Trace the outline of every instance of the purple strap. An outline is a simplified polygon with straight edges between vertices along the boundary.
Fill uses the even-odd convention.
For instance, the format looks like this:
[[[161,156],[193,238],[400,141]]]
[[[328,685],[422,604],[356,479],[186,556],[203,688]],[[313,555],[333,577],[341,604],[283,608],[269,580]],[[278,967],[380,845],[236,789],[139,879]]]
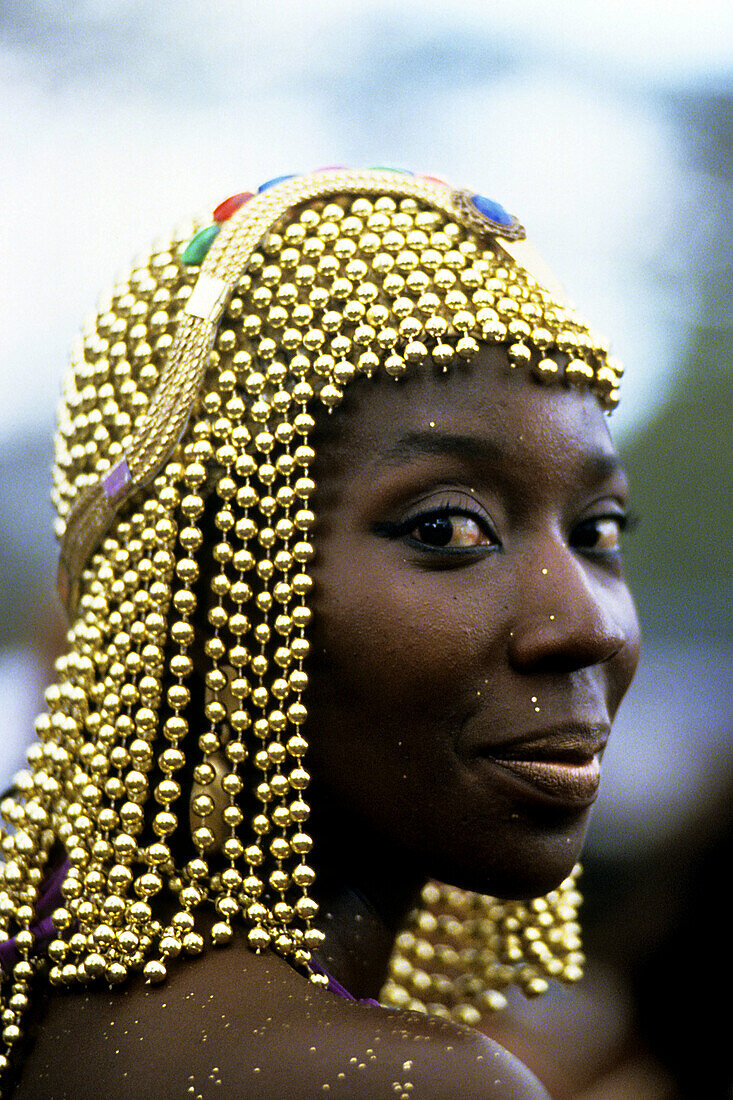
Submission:
[[[66,876],[69,866],[68,860],[64,860],[49,876],[45,882],[36,904],[36,920],[31,926],[31,930],[37,940],[43,943],[48,941],[55,936],[55,928],[51,916],[53,912],[62,902],[61,886]],[[8,972],[18,959],[18,954],[15,936],[0,943],[0,969]]]
[[[378,1000],[370,998],[357,999],[336,979],[329,974],[317,961],[311,958],[310,965],[310,969],[316,973],[326,976],[328,980],[328,990],[334,994],[343,998],[357,1003],[380,1007]]]

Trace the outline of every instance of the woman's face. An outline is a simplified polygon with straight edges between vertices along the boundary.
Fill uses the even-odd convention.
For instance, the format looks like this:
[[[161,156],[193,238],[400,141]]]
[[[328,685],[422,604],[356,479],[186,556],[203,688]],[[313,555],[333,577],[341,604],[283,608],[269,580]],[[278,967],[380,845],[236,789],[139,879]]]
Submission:
[[[307,731],[314,782],[335,809],[346,838],[352,828],[435,878],[502,897],[541,895],[561,882],[578,857],[598,784],[600,760],[614,715],[633,675],[638,660],[639,632],[634,606],[623,576],[618,542],[626,507],[627,484],[597,400],[584,392],[536,385],[523,370],[510,371],[503,350],[487,346],[470,366],[442,374],[426,368],[398,384],[385,377],[356,386],[326,429],[316,466],[318,528],[316,546],[313,650]]]

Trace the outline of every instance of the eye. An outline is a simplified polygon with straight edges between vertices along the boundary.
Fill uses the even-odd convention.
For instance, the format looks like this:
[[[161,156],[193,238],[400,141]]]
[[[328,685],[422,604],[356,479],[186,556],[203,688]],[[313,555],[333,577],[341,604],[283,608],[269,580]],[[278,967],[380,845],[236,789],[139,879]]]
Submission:
[[[373,529],[376,534],[392,540],[402,540],[427,553],[462,556],[487,549],[499,548],[500,542],[487,515],[474,510],[473,500],[468,506],[445,500],[410,516],[399,522],[381,521],[373,524]]]
[[[461,549],[489,545],[494,541],[487,534],[477,519],[465,514],[454,512],[442,511],[425,514],[418,518],[408,533],[410,538],[424,545],[444,549]]]
[[[586,520],[577,527],[573,535],[573,544],[577,549],[601,553],[615,553],[621,550],[621,532],[626,529],[628,520],[624,514],[601,516]]]

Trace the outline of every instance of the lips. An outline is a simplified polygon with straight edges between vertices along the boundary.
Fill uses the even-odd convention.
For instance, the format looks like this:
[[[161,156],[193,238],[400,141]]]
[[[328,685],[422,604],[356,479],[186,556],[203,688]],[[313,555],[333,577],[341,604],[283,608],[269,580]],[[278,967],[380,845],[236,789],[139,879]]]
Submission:
[[[536,794],[555,803],[581,808],[589,805],[595,800],[600,782],[600,759],[608,737],[608,727],[604,723],[567,726],[484,748],[481,752],[482,758],[502,772],[529,795]]]

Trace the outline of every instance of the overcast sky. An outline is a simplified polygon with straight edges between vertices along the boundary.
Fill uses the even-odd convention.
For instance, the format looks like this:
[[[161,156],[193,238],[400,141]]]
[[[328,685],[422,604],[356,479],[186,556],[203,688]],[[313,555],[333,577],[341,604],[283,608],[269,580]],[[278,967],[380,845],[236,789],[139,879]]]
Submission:
[[[139,3],[134,0],[92,0],[76,3],[3,1],[0,10],[0,231],[3,243],[0,264],[0,381],[0,439],[29,426],[49,430],[69,343],[103,287],[157,234],[192,212],[207,211],[222,198],[280,173],[306,171],[321,164],[392,164],[429,172],[489,194],[518,215],[571,294],[628,364],[628,378],[616,428],[621,432],[649,413],[672,379],[695,304],[688,279],[679,279],[679,222],[696,203],[706,203],[711,182],[694,174],[668,99],[691,88],[727,89],[733,76],[733,4],[565,1],[561,4],[401,0],[399,8],[374,0],[236,0]]]

